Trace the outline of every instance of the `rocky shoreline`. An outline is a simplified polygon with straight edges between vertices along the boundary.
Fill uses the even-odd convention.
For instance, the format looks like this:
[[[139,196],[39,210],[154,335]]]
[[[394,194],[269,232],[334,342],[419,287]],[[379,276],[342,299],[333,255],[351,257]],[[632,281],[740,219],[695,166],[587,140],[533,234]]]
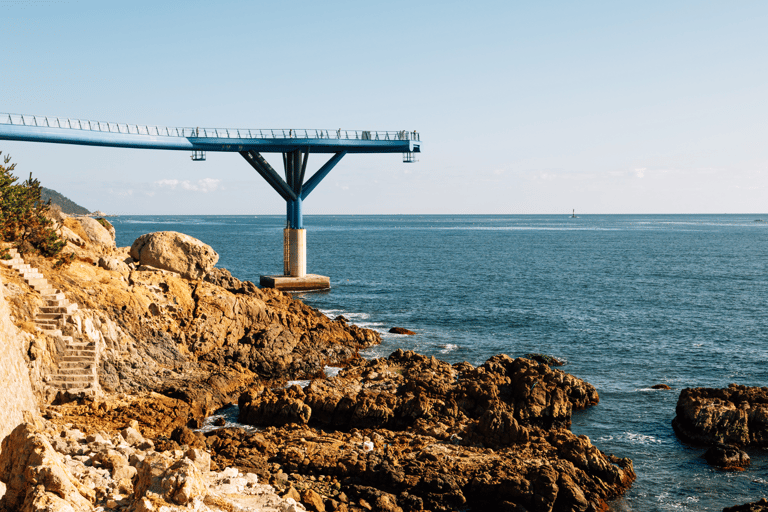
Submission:
[[[631,460],[602,453],[588,438],[570,432],[572,410],[593,406],[600,400],[593,386],[548,364],[559,362],[496,355],[477,368],[467,363],[452,364],[401,349],[384,358],[364,360],[358,351],[381,342],[378,333],[351,325],[342,317],[332,319],[281,292],[259,288],[213,266],[218,258],[213,249],[185,235],[144,236],[131,248],[116,248],[109,222],[61,217],[56,221],[75,261],[63,267],[43,258],[26,259],[79,308],[60,321],[60,334],[96,347],[98,384],[86,389],[59,389],[50,377],[63,368],[64,345],[58,334],[40,334],[28,320],[43,303],[28,285],[9,269],[0,268],[4,291],[17,330],[11,335],[21,346],[41,414],[30,413],[3,442],[0,452],[0,478],[7,486],[0,510],[201,511],[286,511],[555,510],[602,511],[636,479]],[[197,430],[215,410],[238,403],[241,423],[257,425],[260,429],[223,428],[204,433]],[[292,379],[308,379],[308,387],[284,386]],[[344,368],[330,378],[323,370],[328,365]]]

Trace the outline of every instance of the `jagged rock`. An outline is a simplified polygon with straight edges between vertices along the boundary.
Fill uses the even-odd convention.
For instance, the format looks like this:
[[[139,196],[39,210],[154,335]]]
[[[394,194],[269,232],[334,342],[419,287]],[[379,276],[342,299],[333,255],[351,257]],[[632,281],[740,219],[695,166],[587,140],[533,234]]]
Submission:
[[[412,331],[405,328],[399,327],[393,327],[387,332],[391,333],[403,335],[416,335],[416,333]]]
[[[209,433],[207,443],[221,464],[250,464],[255,468],[277,460],[286,471],[331,475],[347,483],[346,493],[369,504],[373,510],[453,510],[461,508],[481,509],[506,503],[532,510],[600,510],[608,499],[624,491],[635,478],[631,461],[604,455],[584,436],[578,437],[569,431],[572,410],[595,404],[599,399],[594,387],[566,373],[526,359],[497,355],[476,369],[466,362],[454,365],[408,351],[398,350],[385,359],[354,363],[329,379],[314,379],[304,390],[295,385],[287,389],[259,388],[240,396],[240,421],[270,426],[262,432],[245,436],[228,430]],[[254,460],[254,453],[263,454],[264,462]]]
[[[306,489],[301,495],[301,500],[303,504],[307,507],[307,509],[313,512],[325,512],[325,506],[322,497],[317,493],[311,489]]]
[[[213,267],[219,259],[218,254],[208,245],[186,234],[170,231],[164,231],[145,234],[135,240],[131,247],[130,256],[141,264],[175,272],[188,279],[202,279]]]
[[[768,512],[768,499],[763,498],[758,501],[736,506],[723,508],[723,512]]]
[[[79,247],[85,247],[85,241],[77,234],[71,229],[65,226],[61,226],[58,231],[62,239],[66,242],[70,242]]]
[[[240,398],[240,422],[273,425],[292,423],[309,423],[345,428],[421,428],[428,420],[431,435],[447,438],[452,434],[464,438],[466,443],[481,442],[495,446],[526,440],[526,426],[553,427],[570,427],[571,409],[596,404],[599,398],[594,387],[572,376],[526,359],[512,359],[507,355],[495,356],[478,368],[467,369],[463,364],[453,367],[449,364],[408,351],[397,350],[386,360],[380,359],[342,370],[336,378],[313,380],[305,390],[295,387],[284,390],[267,390],[243,394]]]
[[[750,465],[750,457],[743,451],[734,446],[721,443],[717,443],[706,451],[704,455],[705,460],[711,465],[719,467],[728,470],[742,470]]]
[[[718,442],[734,445],[738,447],[768,447],[768,387],[749,387],[732,384],[726,389],[701,388],[686,388],[681,391],[676,408],[676,416],[671,422],[676,433],[682,440],[695,444],[712,445]]]
[[[175,461],[163,453],[148,453],[148,455],[136,465],[137,473],[134,485],[134,497],[139,498],[153,494],[157,496],[164,501],[184,506],[197,496],[204,497],[207,493],[207,487],[200,471],[194,463],[188,459],[184,458]]]
[[[98,261],[98,266],[103,269],[118,272],[123,275],[127,277],[131,270],[129,266],[122,260],[118,258],[114,257],[105,257],[101,256]]]
[[[522,356],[527,359],[528,359],[551,366],[564,366],[565,362],[555,357],[543,354],[535,353],[529,353]]]
[[[6,484],[6,491],[0,502],[0,511],[39,510],[36,506],[45,503],[58,506],[62,499],[78,510],[93,510],[91,503],[95,496],[94,491],[82,485],[67,469],[61,462],[58,455],[44,435],[38,432],[39,425],[32,423],[22,423],[2,441],[0,452],[0,480]]]

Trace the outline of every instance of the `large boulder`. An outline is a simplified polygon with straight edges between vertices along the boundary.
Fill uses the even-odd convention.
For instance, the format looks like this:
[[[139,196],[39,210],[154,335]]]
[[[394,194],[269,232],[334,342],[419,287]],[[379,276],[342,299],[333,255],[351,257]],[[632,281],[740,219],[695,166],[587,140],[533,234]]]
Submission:
[[[768,387],[752,387],[730,384],[728,388],[686,388],[681,391],[676,408],[676,416],[672,421],[672,426],[679,438],[688,443],[706,445],[713,445],[720,442],[743,448],[747,447],[768,448]]]
[[[82,229],[90,242],[105,249],[115,249],[115,241],[109,230],[97,220],[90,217],[79,217],[77,220],[82,228]]]
[[[179,273],[183,277],[189,279],[202,279],[214,266],[218,260],[219,256],[210,246],[197,239],[185,234],[172,231],[162,231],[143,235],[136,239],[132,245],[130,251],[131,257],[142,265],[146,265]]]

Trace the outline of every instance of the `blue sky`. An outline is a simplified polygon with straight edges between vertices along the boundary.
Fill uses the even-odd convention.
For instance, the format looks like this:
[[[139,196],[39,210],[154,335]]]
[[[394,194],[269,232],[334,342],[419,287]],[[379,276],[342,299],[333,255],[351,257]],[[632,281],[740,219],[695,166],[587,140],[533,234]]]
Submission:
[[[305,214],[452,213],[672,213],[768,213],[767,85],[768,5],[764,2],[415,2],[234,2],[155,2],[0,1],[4,35],[0,59],[0,112],[49,115],[126,123],[213,127],[419,130],[424,146],[417,164],[403,164],[399,155],[347,155],[305,203]],[[120,214],[283,214],[284,202],[237,154],[209,154],[206,162],[191,162],[188,153],[70,146],[0,141],[0,150],[13,156],[20,177],[31,171],[45,184],[89,208]],[[320,157],[309,161],[310,170],[321,165]]]

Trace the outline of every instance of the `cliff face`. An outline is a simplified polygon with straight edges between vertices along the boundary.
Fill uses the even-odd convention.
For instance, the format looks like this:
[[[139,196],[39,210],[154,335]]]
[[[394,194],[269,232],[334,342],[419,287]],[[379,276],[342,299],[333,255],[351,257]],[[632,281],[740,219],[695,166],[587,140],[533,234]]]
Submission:
[[[16,427],[23,422],[25,414],[39,415],[38,407],[33,392],[26,363],[23,354],[24,341],[18,330],[11,320],[9,307],[4,297],[4,286],[0,286],[0,391],[0,439],[5,438]],[[4,494],[5,486],[0,483],[0,495]]]

